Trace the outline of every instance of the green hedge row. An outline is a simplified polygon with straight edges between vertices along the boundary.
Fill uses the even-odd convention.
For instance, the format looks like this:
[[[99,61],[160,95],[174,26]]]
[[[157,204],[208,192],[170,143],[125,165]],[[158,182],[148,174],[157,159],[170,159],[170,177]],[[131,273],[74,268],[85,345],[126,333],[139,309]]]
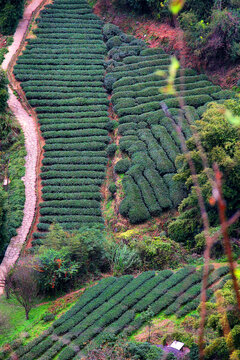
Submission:
[[[80,160],[78,156],[74,157],[72,153],[71,160],[71,164],[100,164],[105,165],[107,164],[107,160],[106,157],[101,156],[101,153],[98,157],[97,153],[98,154],[97,152],[94,156],[83,157],[82,156]],[[70,158],[61,156],[62,157],[48,157],[43,159],[42,162],[45,165],[52,165],[65,164],[69,164],[69,159]]]
[[[63,325],[67,327],[67,321],[74,319],[72,318],[89,304],[95,300],[97,300],[100,295],[107,289],[110,290],[117,279],[113,277],[109,277],[102,280],[96,285],[95,286],[90,288],[83,293],[78,301],[72,308],[53,323],[53,328],[57,328],[59,329]],[[58,330],[61,332],[63,330]]]
[[[29,100],[30,105],[34,106],[34,107],[38,106],[42,106],[42,105],[54,107],[57,106],[57,107],[62,106],[75,106],[73,105],[82,106],[86,106],[93,105],[96,103],[96,99],[89,99],[79,98],[71,97],[73,98],[63,99],[49,99],[51,100],[45,99],[33,99]],[[105,98],[99,98],[97,99],[98,105],[108,105],[108,101],[105,96]]]
[[[169,195],[172,203],[175,208],[177,207],[186,195],[186,190],[184,186],[181,182],[178,182],[173,179],[174,174],[165,174],[163,177],[163,179],[168,188]]]
[[[68,192],[63,192],[53,193],[43,194],[42,197],[43,200],[54,200],[81,199],[92,199],[101,201],[102,199],[102,197],[100,193],[99,192],[99,188],[98,191],[94,193],[92,192],[78,192],[74,193]]]
[[[61,178],[65,179],[70,178],[81,178],[104,179],[105,175],[105,172],[101,171],[83,171],[85,170],[79,171],[65,171],[61,170],[63,171],[49,171],[41,173],[41,178],[44,179],[54,179]]]
[[[123,186],[124,192],[126,196],[124,200],[121,203],[119,209],[120,214],[125,217],[129,218],[131,223],[135,224],[143,222],[149,219],[150,218],[150,214],[147,208],[143,202],[142,200],[141,193],[138,186],[137,185],[130,176],[125,176],[123,180]]]
[[[78,227],[74,227],[74,229],[79,229],[83,224],[94,223],[101,222],[99,223],[104,223],[104,221],[101,216],[95,215],[90,215],[80,214],[83,213],[79,211],[79,215],[70,215],[72,216],[64,215],[45,215],[47,216],[42,215],[40,219],[40,220],[43,224],[50,225],[53,223],[60,223],[64,229],[68,230],[72,229],[72,225],[74,224],[78,224]],[[64,226],[68,223],[69,227]],[[39,231],[44,229],[41,229],[38,227]],[[48,227],[47,230],[49,229]]]
[[[175,302],[170,305],[165,311],[165,315],[171,315],[176,313],[183,304],[184,306],[187,302],[188,303],[195,298],[201,293],[201,288],[202,288],[201,284],[196,284],[191,287],[179,297],[175,300]]]
[[[48,328],[47,330],[43,332],[40,336],[36,337],[33,341],[30,342],[26,345],[18,348],[16,351],[17,356],[21,358],[19,359],[23,359],[26,353],[27,354],[29,352],[36,346],[46,339],[52,332],[52,328]]]
[[[179,318],[186,315],[190,312],[197,309],[197,308],[200,304],[201,300],[201,297],[200,296],[196,297],[196,298],[189,302],[180,309],[176,314],[177,318]],[[208,289],[207,292],[207,300],[210,299],[210,298],[213,294],[214,293],[212,289]]]
[[[40,209],[40,214],[45,216],[46,215],[57,215],[55,216],[62,215],[86,215],[90,215],[101,216],[101,212],[100,208],[79,208],[81,209],[69,207],[64,208],[56,207],[45,207]]]
[[[50,131],[44,131],[44,138],[46,139],[50,138],[52,139],[59,138],[63,138],[84,137],[91,135],[90,138],[91,138],[94,136],[100,136],[101,141],[102,140],[105,140],[105,137],[108,133],[107,131],[101,128],[98,128],[94,129],[84,129],[78,130],[80,129],[70,130]],[[104,135],[104,138],[101,137],[103,137]]]
[[[30,104],[36,108],[42,133],[45,140],[43,165],[41,169],[41,174],[43,189],[43,201],[40,211],[39,231],[47,231],[51,222],[58,221],[68,230],[78,229],[83,223],[93,224],[102,224],[100,205],[101,198],[100,187],[104,178],[107,161],[106,147],[109,141],[107,128],[108,118],[108,101],[106,93],[103,87],[104,65],[104,58],[106,54],[106,47],[102,39],[102,22],[93,14],[89,5],[84,1],[69,1],[56,0],[41,12],[38,21],[38,28],[35,32],[36,38],[30,39],[14,70],[16,78],[20,80]],[[36,235],[36,241],[41,238],[44,242],[44,237]]]
[[[75,185],[70,186],[66,186],[62,185],[64,186],[44,186],[42,189],[42,193],[45,194],[51,195],[51,193],[67,193],[65,192],[74,193],[80,193],[84,194],[85,192],[89,193],[90,192],[94,194],[98,193],[99,189],[100,188],[96,185],[91,185],[73,186]]]
[[[136,304],[135,309],[138,312],[142,312],[155,302],[162,296],[166,294],[173,288],[178,284],[181,284],[184,279],[189,277],[191,274],[195,273],[195,268],[191,266],[188,266],[171,275],[171,276],[160,285],[155,288],[151,291],[147,293],[145,297],[143,297],[141,301],[140,301]]]
[[[88,340],[100,332],[99,330],[104,328],[115,320],[119,319],[123,315],[128,312],[127,310],[132,308],[138,300],[142,298],[146,292],[146,288],[150,288],[156,284],[156,278],[158,278],[158,284],[162,282],[165,279],[170,276],[171,272],[167,271],[160,276],[153,277],[152,273],[147,280],[145,274],[141,275],[136,279],[134,279],[124,288],[107,302],[91,313],[90,318],[84,320],[74,328],[71,331],[73,337],[79,336],[75,343],[81,346],[84,344],[84,341]],[[84,332],[87,328],[87,330],[84,334]],[[134,319],[132,317],[130,320]],[[95,323],[95,327],[93,326]]]
[[[85,76],[86,71],[77,70],[75,74],[73,71],[70,71],[68,75],[66,71],[58,71],[57,73],[47,74],[49,73],[43,74],[37,71],[35,72],[37,73],[29,73],[29,74],[24,71],[22,72],[14,72],[16,79],[22,82],[22,81],[31,80],[38,81],[43,80],[45,84],[46,83],[45,79],[48,82],[54,80],[68,81],[77,82],[90,81],[99,81],[103,80],[103,74],[102,72],[98,74],[96,70],[96,73],[89,71]]]
[[[76,130],[85,129],[105,129],[107,125],[107,119],[103,117],[99,118],[97,117],[90,120],[91,119],[84,119],[84,118],[73,121],[72,118],[67,118],[69,119],[64,118],[59,121],[58,119],[54,120],[55,119],[39,119],[39,123],[42,124],[47,124],[41,126],[41,130],[42,132],[47,131],[45,132],[52,131],[60,131],[76,129]]]
[[[130,219],[130,208],[134,216],[134,221],[144,221],[149,218],[148,212],[153,216],[159,214],[163,208],[177,207],[185,195],[185,188],[172,179],[176,171],[176,167],[182,164],[175,164],[175,159],[181,151],[181,144],[176,129],[179,113],[179,100],[172,95],[160,94],[159,88],[166,85],[166,80],[155,74],[156,70],[167,70],[171,59],[160,49],[139,49],[135,52],[131,37],[128,44],[124,44],[124,39],[128,38],[120,29],[111,25],[107,25],[103,33],[113,66],[107,66],[107,74],[104,81],[107,90],[112,92],[111,101],[119,118],[119,133],[121,137],[119,145],[121,151],[126,152],[132,161],[125,170],[126,176],[123,182],[125,197],[120,206],[120,213]],[[216,94],[221,91],[220,87],[212,84],[205,75],[198,75],[193,69],[185,69],[184,77],[179,70],[174,83],[178,92],[184,83],[184,90],[181,94],[184,99],[185,105],[182,116],[182,131],[187,140],[192,134],[187,120],[188,116],[193,122],[199,118],[197,109],[213,99],[211,94]],[[161,100],[167,105],[174,119],[174,124],[166,117],[161,108]],[[139,219],[135,220],[135,215],[140,208]],[[123,55],[119,54],[122,49]]]
[[[158,142],[153,136],[151,131],[148,129],[139,131],[138,132],[139,139],[145,142],[151,159],[155,162],[155,165],[160,174],[163,174],[175,171],[175,167],[173,162],[170,160],[161,146]]]
[[[54,333],[58,335],[62,335],[70,331],[72,336],[76,336],[76,333],[80,331],[79,327],[81,326],[82,331],[90,325],[88,324],[92,324],[93,318],[100,316],[109,300],[121,291],[134,277],[127,275],[116,279],[105,291],[101,293],[91,301],[87,303],[84,307],[77,307],[78,311],[76,312],[74,309],[74,317],[73,315],[69,318],[65,318],[64,323],[57,324],[54,324]],[[78,330],[74,328],[79,325]],[[91,314],[91,317],[88,317],[89,314]],[[96,315],[99,313],[99,316]]]
[[[93,200],[72,200],[66,201],[68,200],[65,200],[61,201],[46,201],[42,203],[40,203],[40,207],[42,208],[47,207],[56,207],[60,208],[64,207],[75,208],[99,208],[99,204],[97,201]]]
[[[146,168],[144,171],[144,175],[146,179],[147,179],[153,190],[158,201],[158,202],[162,209],[167,209],[172,207],[172,199],[169,195],[169,191],[162,178],[157,171],[153,168]]]
[[[46,145],[55,144],[57,147],[57,144],[61,143],[62,144],[67,144],[72,143],[72,144],[80,142],[78,137],[65,137],[67,138],[61,137],[54,138],[56,137],[53,138],[49,138],[45,140]],[[104,143],[108,144],[110,140],[108,136],[101,135],[98,135],[94,136],[82,136],[81,139],[81,143],[85,143],[89,141],[89,142],[98,143],[104,144]],[[95,148],[95,145],[92,146]]]
[[[106,166],[103,164],[69,164],[71,165],[63,164],[54,164],[56,165],[45,166],[47,165],[42,166],[41,169],[42,172],[57,171],[80,171],[84,170],[93,171],[105,171]]]
[[[43,355],[38,359],[41,360],[51,360],[58,354],[61,349],[65,346],[64,341],[58,340],[52,345],[52,346],[45,351]]]
[[[45,151],[64,150],[68,150],[72,151],[77,150],[88,150],[92,151],[97,150],[104,150],[106,147],[104,142],[96,142],[96,141],[92,143],[85,142],[77,144],[58,144],[57,142],[54,144],[48,144],[44,145],[44,149]]]
[[[174,273],[169,270],[160,271],[157,275],[154,271],[146,272],[135,278],[129,275],[118,278],[111,277],[104,279],[90,289],[86,290],[75,305],[67,312],[54,322],[49,331],[50,336],[44,334],[27,345],[18,350],[18,357],[20,354],[20,359],[32,359],[39,358],[43,360],[53,359],[54,356],[63,359],[68,359],[77,358],[76,354],[87,345],[91,340],[94,345],[100,345],[110,336],[117,335],[124,330],[128,329],[129,334],[138,329],[144,324],[143,318],[135,314],[144,311],[151,305],[153,311],[155,316],[162,310],[166,308],[165,315],[170,315],[175,312],[178,317],[195,309],[200,304],[201,279],[203,274],[202,269],[198,271],[192,266],[188,266]],[[215,270],[210,276],[208,286],[222,277],[230,270],[226,267]],[[208,288],[207,293],[208,300],[212,295],[213,290]],[[59,340],[58,336],[63,337],[63,341]],[[62,342],[68,345],[63,347]]]
[[[41,90],[40,94],[38,91],[34,92],[29,92],[31,91],[26,92],[26,96],[30,99],[35,99],[39,100],[44,99],[67,99],[65,100],[72,98],[76,98],[79,96],[79,90],[81,89],[76,89],[78,92],[74,92],[74,89],[71,89],[71,91],[65,92],[60,93],[58,88],[56,86],[55,91],[53,87],[53,91],[43,92]],[[83,95],[87,96],[93,99],[98,99],[102,100],[102,101],[106,99],[106,94],[103,92],[96,91],[94,92],[88,92]]]

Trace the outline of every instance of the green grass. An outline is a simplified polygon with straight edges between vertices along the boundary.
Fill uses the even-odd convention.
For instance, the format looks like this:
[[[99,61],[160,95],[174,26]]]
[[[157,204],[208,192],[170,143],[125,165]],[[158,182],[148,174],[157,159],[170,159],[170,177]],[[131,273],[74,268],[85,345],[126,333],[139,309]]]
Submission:
[[[43,326],[43,329],[49,326],[49,323],[44,325],[40,323],[41,316],[45,313],[49,306],[49,304],[41,305],[32,309],[30,312],[29,320],[26,320],[25,316],[25,312],[23,308],[19,305],[15,299],[11,299],[7,300],[3,295],[0,299],[0,312],[7,315],[9,319],[9,327],[7,332],[5,335],[1,335],[0,340],[0,346],[7,342],[12,340],[19,334],[23,332],[28,332],[32,338],[33,334],[38,335]]]
[[[15,299],[12,298],[8,300],[4,296],[0,296],[0,313],[6,314],[9,319],[9,327],[6,334],[0,336],[0,347],[4,344],[13,340],[17,338],[21,333],[26,332],[29,334],[29,337],[24,340],[24,344],[32,340],[38,336],[52,324],[54,320],[46,323],[41,319],[43,315],[47,312],[49,308],[56,299],[55,297],[50,300],[48,296],[48,298],[41,299],[41,303],[47,302],[46,304],[38,305],[31,310],[29,316],[29,320],[26,320],[24,310]],[[69,303],[56,315],[55,319],[61,315],[68,310],[77,302],[78,298]]]

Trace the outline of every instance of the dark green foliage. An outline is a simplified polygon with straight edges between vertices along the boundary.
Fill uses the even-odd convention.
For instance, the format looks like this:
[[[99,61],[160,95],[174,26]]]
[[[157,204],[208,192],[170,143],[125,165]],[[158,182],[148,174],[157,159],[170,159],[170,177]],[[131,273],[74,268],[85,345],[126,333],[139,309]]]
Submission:
[[[85,223],[102,225],[100,206],[101,196],[99,188],[103,182],[107,161],[107,155],[112,157],[115,145],[109,145],[108,154],[105,151],[109,142],[108,130],[112,131],[115,126],[113,121],[109,126],[107,94],[103,87],[104,70],[104,60],[106,53],[106,47],[102,38],[102,23],[93,13],[89,5],[83,1],[77,2],[57,0],[52,4],[48,5],[40,14],[35,38],[30,39],[23,53],[19,58],[14,70],[16,78],[20,80],[30,104],[35,107],[45,142],[43,165],[41,169],[44,202],[41,206],[38,231],[47,231],[52,222],[59,221],[66,230],[78,229]],[[105,31],[112,33],[111,26]]]
[[[236,180],[239,176],[239,157],[236,156],[239,142],[239,131],[229,123],[224,116],[224,112],[226,108],[230,109],[235,114],[239,114],[239,104],[234,100],[227,100],[224,105],[213,103],[208,106],[201,119],[196,122],[196,125],[202,145],[207,155],[210,166],[216,161],[218,162],[220,169],[223,174],[224,183],[223,190],[223,195],[228,204],[227,212],[230,217],[233,215],[239,201],[239,192]],[[182,201],[179,207],[180,216],[170,223],[168,229],[170,237],[176,241],[183,242],[191,246],[196,244],[199,251],[203,251],[205,244],[202,232],[203,228],[202,220],[198,203],[197,195],[192,183],[189,167],[183,156],[181,156],[177,159],[180,160],[181,166],[175,178],[178,181],[190,185],[190,192],[187,198]],[[187,145],[191,152],[197,169],[198,177],[206,208],[210,220],[211,232],[219,225],[219,219],[215,208],[209,205],[209,200],[212,195],[212,188],[210,183],[200,165],[201,162],[193,137],[188,140]],[[221,245],[219,248],[215,248],[215,255],[221,254]],[[229,143],[234,150],[229,151]],[[229,168],[229,161],[233,165]]]
[[[121,31],[117,26],[110,23],[106,23],[103,27],[103,32],[104,40],[106,41],[116,35],[119,35]]]
[[[0,71],[0,115],[5,110],[7,105],[8,95],[7,87],[8,81],[5,73],[1,68]],[[2,129],[0,129],[1,133],[2,131]],[[2,136],[2,132],[0,135]],[[5,125],[3,124],[4,125],[0,125],[1,126]]]
[[[0,33],[4,35],[9,35],[14,33],[12,32],[14,32],[18,22],[23,13],[24,1],[22,0],[17,1],[15,0],[2,0],[0,4]]]
[[[112,73],[108,74],[104,77],[104,85],[107,91],[110,92],[112,91],[113,87],[113,85],[117,79],[114,75],[115,74],[110,74]]]
[[[44,322],[48,322],[54,320],[55,319],[55,315],[52,313],[46,313],[42,318]]]
[[[173,178],[177,171],[182,165],[182,161],[174,162],[181,151],[181,144],[176,129],[178,123],[179,107],[179,100],[173,96],[159,92],[159,88],[166,85],[165,80],[154,73],[156,69],[167,70],[170,60],[166,54],[160,49],[143,49],[137,54],[120,55],[115,48],[109,51],[109,57],[119,56],[113,66],[107,69],[107,77],[113,80],[109,89],[113,94],[111,100],[119,119],[119,132],[121,136],[119,146],[121,151],[127,153],[131,160],[130,167],[122,172],[121,161],[115,167],[116,172],[127,174],[123,182],[125,197],[120,206],[120,213],[130,219],[130,213],[134,222],[141,222],[149,218],[148,212],[153,216],[160,214],[163,209],[177,207],[186,194],[183,186]],[[191,69],[185,69],[184,79],[178,70],[175,82],[178,92],[183,81],[186,87],[182,93],[186,105],[184,109],[184,117],[182,123],[183,134],[186,139],[191,138],[191,131],[185,116],[189,116],[193,122],[199,119],[197,109],[208,102],[213,100],[212,94],[220,93],[221,87],[212,85],[207,79],[205,75],[198,75]],[[176,235],[182,240],[187,233],[191,233],[193,226],[187,222],[180,223]],[[173,124],[165,115],[161,109],[160,100],[165,102],[174,118]],[[124,34],[119,33],[108,37],[109,44],[113,41],[126,40]],[[139,209],[139,219],[135,216]],[[119,50],[124,46],[119,45]],[[129,176],[134,180],[133,183]]]
[[[122,202],[120,205],[119,210],[122,216],[129,217],[131,223],[135,224],[140,223],[149,219],[150,218],[150,214],[147,208],[142,201],[141,195],[140,191],[138,187],[130,176],[126,176],[123,180],[123,184],[124,190],[127,196],[126,197]]]
[[[107,149],[107,154],[109,157],[113,157],[114,156],[117,149],[117,145],[115,144],[110,144],[110,146],[109,144],[107,148],[106,151]]]
[[[117,189],[117,187],[115,183],[111,183],[109,186],[109,190],[112,195],[114,195],[116,193]]]
[[[114,169],[117,174],[121,174],[126,173],[129,168],[131,164],[130,160],[126,158],[127,159],[122,159],[117,162]]]
[[[150,344],[151,343],[144,343],[128,342],[126,348],[126,355],[131,356],[131,359],[142,360],[159,360],[163,354],[163,353],[162,349]]]
[[[161,271],[157,274],[153,271],[144,272],[135,278],[129,275],[123,276],[119,278],[109,277],[102,280],[96,285],[86,290],[75,305],[67,312],[54,322],[50,332],[54,334],[48,337],[45,335],[35,340],[17,351],[21,359],[32,359],[37,350],[42,353],[44,348],[46,358],[43,357],[44,360],[52,360],[58,352],[58,358],[66,359],[71,358],[81,350],[84,350],[89,341],[92,341],[94,346],[99,346],[104,342],[112,339],[124,330],[130,334],[144,324],[144,319],[141,317],[135,317],[135,313],[145,311],[150,305],[153,310],[153,315],[156,316],[160,310],[172,304],[196,287],[196,284],[200,284],[202,275],[202,271],[198,271],[193,267],[186,267],[174,273],[169,270],[165,270]],[[127,347],[126,354],[132,358],[141,359],[158,359],[161,354],[151,345],[131,343]],[[68,339],[66,345],[62,351],[63,346],[61,340],[56,341],[57,336],[63,336],[62,341]],[[223,269],[219,273],[224,273]]]

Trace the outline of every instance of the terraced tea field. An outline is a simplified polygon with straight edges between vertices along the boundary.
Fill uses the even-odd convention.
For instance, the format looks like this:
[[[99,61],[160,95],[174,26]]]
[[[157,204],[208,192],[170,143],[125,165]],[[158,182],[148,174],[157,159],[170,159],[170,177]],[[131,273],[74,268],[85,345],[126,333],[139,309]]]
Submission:
[[[200,302],[202,271],[190,266],[175,272],[168,270],[157,272],[151,271],[145,272],[135,278],[129,274],[119,278],[109,277],[102,280],[95,286],[85,291],[76,304],[67,312],[53,323],[47,332],[25,346],[17,350],[18,360],[44,360],[57,359],[61,360],[80,359],[84,355],[87,345],[92,341],[96,346],[102,343],[110,336],[117,335],[124,332],[129,335],[134,331],[140,328],[144,323],[143,319],[136,315],[146,310],[150,306],[155,316],[164,311],[166,315],[175,314],[180,317],[196,309]],[[210,269],[208,286],[212,285],[222,278],[214,287],[208,290],[208,298],[212,295],[214,290],[221,287],[226,280],[226,276],[229,267],[221,267],[216,270]]]
[[[109,139],[106,127],[108,120],[108,102],[106,93],[103,87],[104,68],[103,64],[106,48],[101,35],[102,22],[94,15],[85,1],[56,0],[53,4],[48,6],[41,13],[36,32],[37,37],[29,41],[25,51],[19,59],[14,69],[15,76],[21,83],[31,106],[35,108],[41,127],[42,134],[45,140],[43,165],[41,169],[43,201],[40,211],[41,215],[38,227],[39,231],[47,230],[52,222],[58,222],[66,229],[71,230],[79,228],[84,224],[102,224],[100,205],[101,198],[100,187],[104,180],[107,161],[106,149]],[[36,233],[35,238],[41,237],[41,233]]]
[[[154,216],[159,216],[163,211],[177,207],[186,194],[184,187],[172,179],[181,164],[174,161],[181,152],[181,144],[174,126],[161,109],[160,101],[164,101],[170,110],[176,124],[179,116],[179,100],[172,95],[159,93],[159,88],[165,85],[167,81],[155,74],[156,70],[168,72],[170,57],[163,50],[147,48],[144,42],[124,33],[114,25],[108,24],[104,25],[92,12],[85,0],[56,0],[42,11],[35,38],[30,39],[14,70],[15,77],[20,81],[31,106],[35,108],[45,142],[43,165],[41,169],[43,203],[40,210],[41,217],[37,226],[39,231],[33,235],[38,240],[53,222],[60,223],[65,230],[74,230],[85,224],[97,224],[103,227],[100,187],[104,182],[108,159],[106,153],[106,147],[110,140],[108,132],[109,124],[108,109],[109,105],[106,90],[112,95],[111,100],[119,120],[118,133],[121,137],[119,145],[123,158],[116,164],[115,171],[120,174],[125,173],[122,181],[125,197],[119,207],[120,214],[129,219],[132,224],[144,222]],[[193,69],[185,69],[184,78],[179,70],[176,79],[176,89],[180,90],[182,81],[185,89],[181,94],[185,103],[183,113],[182,129],[186,140],[192,135],[187,117],[195,121],[206,108],[206,104],[212,101],[220,101],[234,95],[232,91],[222,91],[220,87],[212,84],[205,75],[198,75]]]
[[[128,217],[131,223],[139,223],[147,220],[152,216],[157,216],[165,210],[176,207],[184,197],[185,193],[184,188],[172,179],[181,164],[175,162],[177,155],[181,153],[181,144],[176,129],[169,118],[162,112],[160,102],[164,101],[173,116],[176,126],[180,112],[179,99],[174,95],[165,94],[160,92],[160,88],[166,86],[166,80],[155,73],[158,69],[167,74],[170,63],[170,57],[160,49],[146,49],[143,42],[123,33],[116,27],[105,26],[103,30],[108,50],[109,60],[107,72],[105,79],[105,86],[112,95],[111,99],[115,111],[119,118],[119,124],[118,131],[121,136],[120,147],[124,160],[120,160],[115,167],[118,173],[125,173],[123,180],[123,185],[125,197],[120,206],[120,212],[124,217]],[[182,117],[182,131],[186,140],[192,135],[187,117],[192,122],[198,119],[206,108],[206,104],[212,101],[221,101],[235,95],[232,91],[223,91],[220,86],[213,85],[205,75],[198,75],[193,69],[185,69],[183,77],[179,69],[176,79],[176,89],[179,93],[183,82],[184,89],[181,93],[185,105]],[[125,166],[126,159],[131,159],[130,165]]]

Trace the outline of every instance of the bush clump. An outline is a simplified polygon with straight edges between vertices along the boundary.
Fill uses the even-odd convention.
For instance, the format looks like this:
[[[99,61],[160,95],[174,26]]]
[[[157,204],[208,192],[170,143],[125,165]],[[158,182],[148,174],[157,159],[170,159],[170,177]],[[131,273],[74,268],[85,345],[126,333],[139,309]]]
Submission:
[[[109,40],[112,37],[120,34],[121,32],[121,30],[117,26],[110,23],[106,23],[104,26],[102,32],[103,30],[103,36],[105,41]]]
[[[117,189],[117,188],[116,184],[112,182],[109,186],[109,192],[113,195],[116,193]]]
[[[114,156],[117,149],[117,145],[115,144],[109,144],[107,148],[107,154],[109,157],[113,157]]]
[[[122,174],[127,172],[131,164],[131,161],[130,160],[126,158],[127,159],[122,159],[117,162],[114,169],[117,174]]]

